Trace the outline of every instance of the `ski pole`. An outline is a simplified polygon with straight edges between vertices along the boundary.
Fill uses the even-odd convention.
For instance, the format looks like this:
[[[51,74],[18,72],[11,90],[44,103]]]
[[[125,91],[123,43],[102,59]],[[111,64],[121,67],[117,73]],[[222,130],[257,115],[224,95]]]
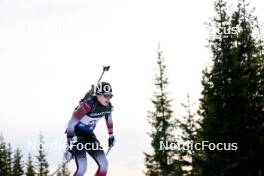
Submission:
[[[109,147],[106,153],[106,157],[110,151],[112,147]]]

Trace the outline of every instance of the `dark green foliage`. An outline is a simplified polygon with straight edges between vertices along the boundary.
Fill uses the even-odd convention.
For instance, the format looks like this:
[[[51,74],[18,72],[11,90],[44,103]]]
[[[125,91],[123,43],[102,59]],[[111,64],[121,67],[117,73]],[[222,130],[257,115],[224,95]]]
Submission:
[[[200,120],[197,116],[192,110],[192,105],[190,102],[190,97],[188,93],[187,97],[187,101],[186,103],[182,103],[182,105],[185,109],[186,114],[179,119],[175,120],[177,121],[176,123],[179,128],[181,131],[180,139],[182,142],[182,144],[190,146],[196,142],[197,140],[197,131],[199,128],[199,120]],[[194,175],[192,170],[195,166],[195,151],[190,148],[188,149],[190,150],[182,150],[180,156],[182,157],[180,157],[182,161],[182,167],[185,168],[183,174],[184,175],[190,175],[188,176]]]
[[[13,163],[12,158],[12,148],[10,143],[8,143],[7,150],[7,168],[8,172],[7,176],[11,176],[12,174],[12,161]]]
[[[8,151],[7,146],[1,133],[0,138],[0,174],[1,176],[3,175],[7,175],[9,174],[8,169]]]
[[[238,143],[238,150],[234,151],[205,150],[199,154],[201,172],[196,172],[203,176],[210,176],[225,175],[254,176],[264,172],[261,163],[264,164],[264,145],[263,141],[264,109],[264,94],[263,43],[257,33],[258,27],[256,17],[252,16],[252,12],[245,10],[249,6],[244,2],[239,2],[236,10],[229,17],[226,2],[222,0],[218,0],[215,4],[215,10],[217,15],[213,20],[213,25],[218,33],[209,40],[209,44],[212,54],[213,65],[211,69],[204,70],[202,83],[203,87],[200,109],[200,115],[204,118],[202,124],[202,128],[199,133],[200,140],[206,140],[215,143]],[[237,28],[236,33],[224,33],[223,30]]]
[[[165,145],[166,142],[170,143],[175,142],[175,139],[173,133],[175,129],[173,123],[171,105],[170,106],[171,101],[168,96],[165,90],[168,84],[168,80],[165,75],[165,71],[166,67],[164,64],[164,59],[162,56],[162,51],[159,49],[157,53],[158,55],[157,60],[158,72],[155,79],[155,84],[157,91],[152,102],[154,106],[155,110],[154,112],[149,112],[148,121],[152,128],[151,131],[150,136],[152,139],[151,145],[153,149],[153,154],[145,154],[146,175],[151,176],[157,176],[164,175],[168,176],[173,175],[177,175],[182,172],[180,163],[176,158],[177,156],[175,151],[167,150],[160,150],[160,144],[161,140]]]
[[[49,165],[46,159],[46,154],[44,148],[45,143],[44,142],[43,137],[41,134],[39,138],[40,140],[38,154],[36,157],[37,161],[37,169],[36,167],[37,171],[37,175],[40,176],[47,176],[49,172],[48,169]]]
[[[35,176],[36,174],[33,164],[32,158],[30,154],[28,156],[28,160],[26,166],[26,174],[25,172],[26,176]]]
[[[20,149],[18,147],[14,152],[13,154],[12,149],[12,148],[10,143],[6,144],[2,135],[0,137],[0,175],[7,176],[20,176],[24,175],[29,176],[33,176],[37,175],[33,163],[32,158],[30,154],[28,156],[28,161],[27,161],[25,170],[24,172],[24,168],[23,157]],[[39,155],[37,156],[38,162],[39,173],[38,175],[46,176],[48,173],[48,164],[46,159],[45,158],[46,156],[43,150],[42,151],[42,146],[40,146]],[[43,138],[41,135],[40,139],[40,143],[43,144]],[[65,172],[67,176],[67,170],[65,167]]]
[[[24,165],[23,167],[22,155],[20,149],[17,148],[14,153],[13,164],[13,170],[12,168],[13,172],[12,175],[15,176],[22,176],[24,173],[23,169]]]

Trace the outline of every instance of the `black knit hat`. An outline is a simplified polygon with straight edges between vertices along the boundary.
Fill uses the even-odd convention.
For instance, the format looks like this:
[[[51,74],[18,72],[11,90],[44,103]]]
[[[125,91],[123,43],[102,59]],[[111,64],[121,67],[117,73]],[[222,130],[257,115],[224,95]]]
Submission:
[[[106,82],[100,82],[96,87],[96,94],[99,95],[107,93],[111,92],[110,93],[112,92],[112,88],[110,84]]]

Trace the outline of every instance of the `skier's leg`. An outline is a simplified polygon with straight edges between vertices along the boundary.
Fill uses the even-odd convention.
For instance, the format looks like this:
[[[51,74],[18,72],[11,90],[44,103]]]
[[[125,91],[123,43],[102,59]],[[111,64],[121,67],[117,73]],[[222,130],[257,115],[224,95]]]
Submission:
[[[84,176],[85,173],[87,168],[87,162],[86,153],[85,149],[80,150],[76,149],[75,150],[74,155],[77,169],[73,176]]]
[[[91,157],[95,160],[98,166],[98,169],[95,175],[96,176],[106,176],[108,167],[108,162],[104,151],[101,147],[99,142],[95,136],[93,136],[90,141],[93,145],[91,148],[91,150],[87,150],[87,151]]]
[[[99,150],[95,151],[92,151],[92,154],[90,154],[96,162],[98,166],[98,169],[96,173],[96,176],[106,176],[108,167],[108,162],[105,154],[103,150]]]

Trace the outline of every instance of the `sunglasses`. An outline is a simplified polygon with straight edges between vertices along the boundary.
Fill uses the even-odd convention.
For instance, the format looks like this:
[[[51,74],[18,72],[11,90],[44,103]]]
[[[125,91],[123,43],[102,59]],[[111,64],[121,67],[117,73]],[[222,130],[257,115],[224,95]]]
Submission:
[[[110,99],[114,96],[111,94],[103,94],[103,95],[106,99]]]

